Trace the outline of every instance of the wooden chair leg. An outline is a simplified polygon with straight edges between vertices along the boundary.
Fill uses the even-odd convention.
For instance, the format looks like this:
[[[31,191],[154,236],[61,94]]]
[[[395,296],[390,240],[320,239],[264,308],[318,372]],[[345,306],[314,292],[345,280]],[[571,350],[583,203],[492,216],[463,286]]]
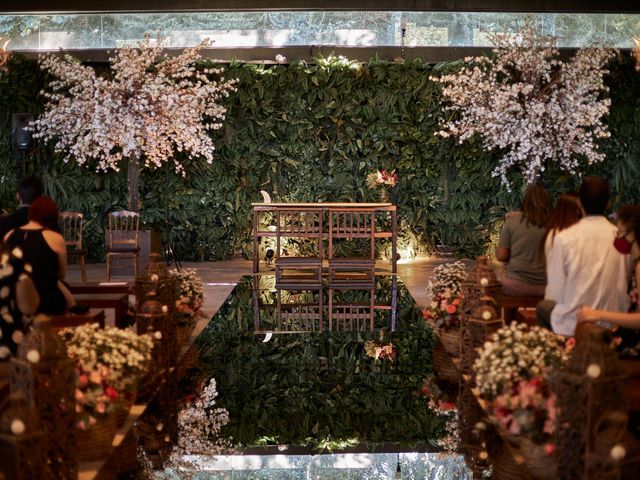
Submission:
[[[86,273],[86,268],[85,255],[83,254],[84,255],[80,255],[79,260],[81,271],[81,277],[83,282],[87,282]]]
[[[137,253],[135,254],[134,255],[134,266],[133,264],[134,270],[134,279],[138,276],[139,264],[139,257]]]
[[[110,281],[111,279],[111,264],[112,256],[111,254],[107,254],[107,280]]]

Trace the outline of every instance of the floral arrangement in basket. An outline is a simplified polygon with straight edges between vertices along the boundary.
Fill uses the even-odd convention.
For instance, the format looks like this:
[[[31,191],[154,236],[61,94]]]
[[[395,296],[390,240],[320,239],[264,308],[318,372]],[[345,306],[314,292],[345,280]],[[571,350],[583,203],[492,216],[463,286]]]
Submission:
[[[74,328],[68,328],[61,331],[60,335],[66,344],[68,355],[76,360],[78,373],[76,392],[76,409],[81,417],[78,427],[86,428],[94,422],[96,414],[106,414],[113,410],[110,406],[115,403],[122,404],[134,396],[138,381],[144,374],[150,363],[153,340],[150,334],[138,335],[131,331],[112,327],[101,328],[98,324],[87,324]]]
[[[446,330],[458,327],[459,315],[459,308],[461,300],[461,288],[462,282],[467,278],[467,274],[464,264],[458,260],[457,262],[443,264],[436,267],[427,288],[429,294],[431,298],[431,302],[423,311],[423,317],[428,324],[435,330]]]
[[[478,359],[474,362],[474,370],[476,374],[476,384],[481,395],[487,402],[494,421],[509,434],[522,436],[538,445],[543,445],[545,453],[550,456],[553,452],[552,436],[554,432],[556,414],[555,397],[550,390],[547,378],[548,373],[554,369],[563,368],[575,343],[573,339],[567,340],[546,329],[513,322],[498,330],[480,350]]]
[[[368,357],[374,358],[376,360],[383,360],[387,359],[390,360],[394,360],[396,356],[396,348],[392,343],[384,344],[383,343],[370,340],[367,340],[364,345],[365,351]]]
[[[435,442],[436,445],[444,449],[442,450],[454,452],[458,447],[459,440],[458,421],[458,413],[457,406],[448,394],[442,390],[436,382],[434,377],[430,377],[425,379],[420,391],[427,401],[429,409],[440,416],[445,417],[444,435]]]
[[[121,392],[115,388],[112,373],[108,368],[103,365],[98,365],[87,371],[80,363],[76,363],[76,369],[77,379],[75,392],[76,410],[78,418],[76,425],[80,430],[87,430],[92,426],[96,425],[98,417],[115,412],[118,403],[121,399]]]
[[[199,314],[204,301],[204,283],[197,273],[196,268],[186,268],[178,270],[174,269],[170,270],[170,274],[176,279],[178,299],[176,301],[176,306],[179,320],[186,322],[192,321]]]

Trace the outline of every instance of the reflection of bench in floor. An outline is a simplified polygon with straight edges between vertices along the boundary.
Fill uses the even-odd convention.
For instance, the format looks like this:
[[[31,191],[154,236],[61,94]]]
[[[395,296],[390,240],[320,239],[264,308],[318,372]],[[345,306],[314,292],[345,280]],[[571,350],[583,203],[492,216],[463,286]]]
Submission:
[[[120,328],[128,327],[126,314],[128,307],[128,294],[116,293],[84,293],[82,294],[74,294],[73,296],[77,303],[87,305],[91,308],[108,309],[113,309],[115,317],[115,325]]]
[[[75,295],[76,294],[129,294],[132,286],[126,282],[79,282],[77,283],[70,283],[68,284],[70,292]]]
[[[501,311],[501,315],[506,324],[516,319],[518,309],[523,308],[534,309],[541,300],[543,300],[543,297],[533,296],[517,296],[507,295],[499,291],[495,295],[495,299]]]
[[[55,331],[61,330],[68,327],[75,327],[86,324],[97,323],[104,328],[105,324],[105,315],[103,310],[92,309],[86,314],[78,315],[72,314],[60,315],[52,317],[51,327]]]

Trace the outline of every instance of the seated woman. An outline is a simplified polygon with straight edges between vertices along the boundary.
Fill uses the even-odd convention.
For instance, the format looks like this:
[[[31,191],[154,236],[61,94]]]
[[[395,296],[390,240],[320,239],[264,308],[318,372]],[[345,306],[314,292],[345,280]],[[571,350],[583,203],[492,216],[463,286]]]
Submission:
[[[578,313],[577,318],[579,322],[607,322],[614,326],[618,345],[617,350],[626,355],[635,356],[640,355],[640,307],[638,301],[638,286],[640,282],[640,247],[638,243],[640,236],[640,205],[628,205],[620,208],[617,213],[617,223],[619,235],[615,240],[614,245],[620,254],[630,255],[632,273],[628,291],[629,295],[630,305],[628,312],[620,312],[597,310],[584,305]]]
[[[64,278],[66,271],[66,259],[67,255],[65,242],[63,236],[47,227],[57,224],[58,218],[58,211],[55,203],[49,196],[42,196],[33,201],[29,209],[28,216],[29,222],[25,225],[8,233],[5,238],[9,251],[13,252],[17,248],[22,252],[25,263],[31,265],[32,271],[32,278],[40,299],[36,313],[51,315],[63,314],[67,309],[68,303],[59,281]]]
[[[558,199],[556,205],[547,222],[546,229],[541,247],[544,254],[544,258],[547,258],[555,237],[557,233],[568,228],[576,223],[584,216],[578,192],[568,192],[561,195]]]
[[[552,209],[552,200],[550,194],[542,187],[538,185],[531,185],[527,190],[523,199],[522,210],[511,215],[507,218],[500,235],[496,256],[499,261],[506,263],[506,272],[502,279],[503,291],[506,295],[523,296],[543,296],[545,291],[546,279],[545,267],[540,254],[540,245],[545,233],[545,226]]]

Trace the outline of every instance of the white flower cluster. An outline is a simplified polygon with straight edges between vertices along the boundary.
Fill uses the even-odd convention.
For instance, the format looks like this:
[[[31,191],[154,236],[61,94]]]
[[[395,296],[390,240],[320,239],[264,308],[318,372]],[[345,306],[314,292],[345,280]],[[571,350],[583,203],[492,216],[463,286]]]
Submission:
[[[228,410],[221,408],[215,408],[216,403],[215,399],[218,395],[216,388],[216,382],[213,377],[195,401],[181,410],[178,415],[178,443],[173,453],[177,455],[206,454],[218,454],[227,447],[226,443],[218,438],[222,427],[229,422]]]
[[[484,398],[491,399],[512,387],[518,379],[529,379],[545,374],[551,369],[565,365],[568,359],[568,354],[564,344],[564,338],[546,329],[538,327],[529,327],[525,324],[512,322],[509,326],[505,326],[492,335],[491,340],[486,342],[479,352],[479,357],[475,362],[473,368],[476,374],[476,385]]]
[[[467,274],[464,263],[460,261],[453,263],[446,263],[435,267],[431,278],[428,284],[427,291],[432,298],[442,294],[448,289],[452,297],[458,295],[460,291],[462,282],[467,278]]]
[[[204,299],[204,283],[197,273],[196,268],[184,268],[179,270],[175,269],[172,269],[168,272],[176,279],[177,285],[178,301],[182,304],[186,304],[194,310],[198,310],[202,306]]]
[[[615,53],[614,49],[594,46],[583,48],[568,62],[560,60],[555,37],[540,35],[535,27],[528,23],[516,34],[491,34],[490,39],[494,47],[494,57],[466,58],[464,67],[456,74],[430,78],[443,85],[442,95],[450,104],[444,109],[459,114],[453,119],[445,120],[436,134],[443,137],[458,136],[461,143],[477,134],[481,136],[485,149],[505,152],[493,174],[509,185],[506,172],[513,167],[519,167],[527,183],[532,183],[545,168],[545,161],[555,161],[563,169],[574,175],[582,157],[590,164],[604,159],[604,154],[597,150],[596,140],[611,136],[601,117],[609,113],[610,100],[603,95],[608,91],[602,78],[609,72],[605,67]]]
[[[91,67],[84,66],[69,55],[61,57],[49,53],[40,59],[40,67],[54,78],[48,90],[42,92],[47,100],[45,112],[35,123],[36,137],[55,141],[55,151],[66,153],[65,161],[73,157],[81,166],[91,159],[97,160],[97,170],[118,170],[122,159],[140,158],[147,167],[158,167],[173,158],[176,172],[184,173],[184,167],[176,158],[176,152],[186,152],[190,158],[204,157],[210,164],[213,160],[214,145],[207,131],[221,128],[226,110],[216,102],[234,90],[234,81],[226,81],[221,76],[222,69],[197,69],[196,64],[200,59],[200,50],[208,45],[206,41],[173,57],[163,55],[161,46],[152,46],[148,37],[138,48],[122,47],[117,49],[111,59],[111,76],[97,75]]]
[[[111,373],[112,379],[116,382],[129,383],[137,381],[145,372],[151,359],[151,353],[153,346],[153,340],[149,334],[139,335],[131,331],[114,327],[101,328],[98,324],[86,324],[75,328],[64,329],[60,333],[67,346],[68,355],[77,360],[85,372],[90,372],[96,369],[100,365],[107,367]]]

